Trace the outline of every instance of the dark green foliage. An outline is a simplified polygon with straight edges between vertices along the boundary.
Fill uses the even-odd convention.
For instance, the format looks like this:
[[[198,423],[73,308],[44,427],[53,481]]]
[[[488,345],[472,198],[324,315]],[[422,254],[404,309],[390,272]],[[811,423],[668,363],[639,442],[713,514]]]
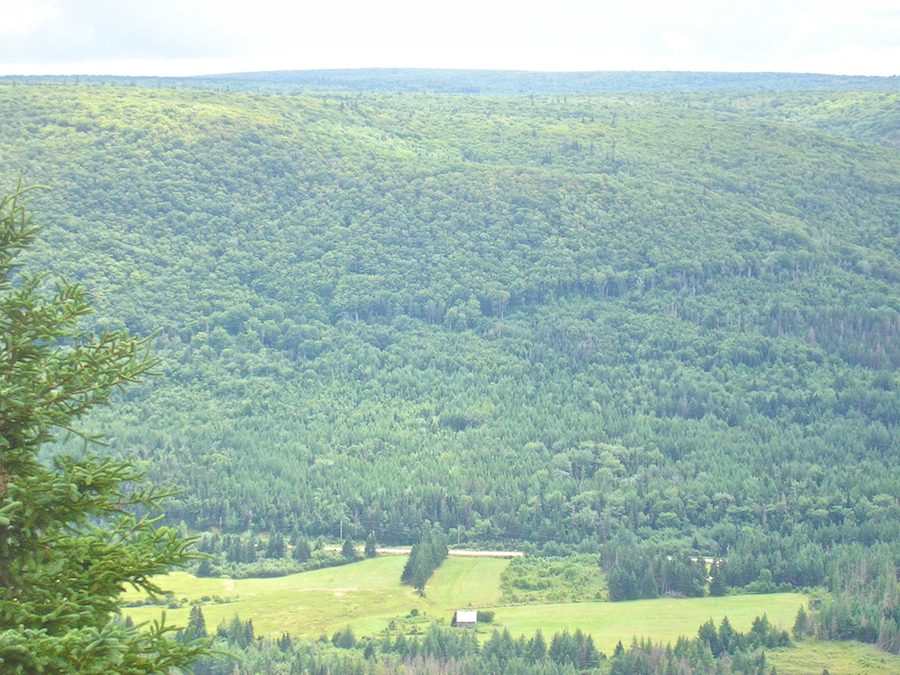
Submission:
[[[680,638],[674,647],[634,640],[627,650],[620,642],[610,659],[597,650],[590,635],[578,630],[553,634],[549,648],[539,630],[532,639],[514,638],[508,630],[494,630],[481,647],[474,632],[431,624],[423,635],[408,636],[400,632],[394,639],[387,630],[378,640],[357,640],[349,626],[335,633],[330,644],[326,641],[314,644],[298,640],[246,640],[240,619],[236,618],[228,624],[237,641],[226,638],[225,623],[220,633],[222,646],[234,651],[241,649],[242,663],[209,664],[211,675],[232,675],[234,667],[240,675],[254,675],[259,672],[326,673],[345,675],[377,671],[390,674],[406,672],[456,673],[463,675],[498,673],[533,675],[569,675],[600,672],[621,675],[642,675],[690,672],[744,675],[770,674],[765,667],[765,650],[791,646],[787,634],[772,627],[765,618],[758,618],[748,634],[735,633],[725,618],[718,630],[711,622],[700,628],[698,639]]]
[[[215,576],[213,568],[211,562],[208,560],[202,560],[199,564],[195,575],[201,578],[206,578]]]
[[[896,562],[897,553],[886,545],[880,545],[867,549],[858,546],[842,547],[834,552],[827,583],[829,592],[821,597],[815,597],[810,604],[810,615],[806,621],[805,632],[813,633],[821,639],[850,639],[874,644],[891,653],[900,653],[900,595]],[[799,613],[795,625],[798,633],[804,633],[802,618]]]
[[[727,586],[725,580],[726,577],[725,562],[717,559],[712,565],[710,571],[711,579],[709,583],[709,593],[711,596],[720,597],[727,594]]]
[[[573,665],[578,671],[597,667],[600,663],[600,655],[595,648],[591,637],[582,633],[579,628],[571,635],[566,631],[560,634],[554,634],[547,653],[550,660],[559,665]]]
[[[424,593],[424,589],[428,580],[437,568],[441,565],[448,555],[448,546],[446,536],[437,524],[428,530],[420,542],[412,548],[401,575],[401,582],[412,585],[420,593]]]
[[[529,640],[525,657],[529,662],[537,662],[542,660],[545,658],[547,651],[547,646],[543,636],[542,632],[539,628],[533,637]]]
[[[349,624],[332,636],[332,644],[339,649],[351,649],[355,647],[357,643],[357,640]]]
[[[491,610],[477,610],[477,622],[480,623],[488,624],[492,623],[495,615],[495,612]]]
[[[308,543],[306,539],[301,537],[296,540],[291,553],[293,559],[298,562],[301,563],[305,562],[310,559],[311,551]]]
[[[374,533],[370,533],[367,537],[365,542],[364,553],[366,558],[373,558],[377,556],[376,547],[376,541]]]
[[[345,539],[342,544],[341,551],[341,555],[346,559],[356,559],[358,555],[352,540],[350,539]]]
[[[265,557],[270,558],[281,558],[285,556],[286,552],[286,547],[284,537],[276,531],[269,536],[266,547]]]
[[[195,572],[199,576],[228,576],[233,578],[272,577],[346,564],[356,561],[359,557],[352,551],[350,555],[319,549],[312,553],[306,539],[298,535],[293,537],[294,543],[289,556],[284,537],[274,532],[264,546],[252,535],[223,535],[214,533],[203,535],[198,543],[199,551],[211,557],[200,562]],[[257,548],[266,555],[255,556]]]
[[[208,636],[205,619],[202,610],[200,606],[193,606],[190,611],[188,626],[189,634],[196,638],[205,638]]]
[[[226,642],[230,646],[240,649],[246,649],[255,643],[255,635],[252,620],[242,621],[236,614],[230,621],[223,620],[221,624],[217,627],[217,637]]]
[[[157,528],[162,500],[173,492],[147,486],[133,464],[114,461],[107,457],[58,455],[46,464],[38,459],[42,448],[59,430],[92,440],[76,428],[82,417],[97,405],[106,404],[114,389],[137,380],[156,364],[147,353],[149,341],[134,338],[126,331],[90,333],[76,324],[92,311],[90,300],[79,285],[61,281],[50,289],[44,275],[23,275],[17,257],[33,243],[37,232],[23,206],[23,191],[0,198],[0,670],[5,674],[48,672],[87,675],[115,672],[165,673],[189,664],[206,652],[206,640],[178,641],[161,621],[143,631],[119,619],[120,595],[127,584],[153,594],[161,591],[148,579],[197,558],[188,552],[189,540],[181,539],[173,529]]]
[[[809,617],[805,609],[801,606],[798,611],[794,624],[791,631],[794,638],[799,639],[807,635],[810,624]]]
[[[604,546],[603,559],[607,568],[607,580],[609,588],[609,599],[615,601],[653,598],[665,595],[679,597],[702,597],[706,593],[707,573],[706,564],[702,558],[693,559],[688,551],[672,552],[652,546],[640,546],[618,539]]]
[[[871,239],[869,229],[893,222],[896,160],[886,153],[776,123],[683,108],[677,98],[626,104],[616,97],[537,101],[384,97],[350,100],[303,96],[291,100],[163,91],[57,90],[70,112],[60,113],[48,91],[21,88],[3,97],[4,157],[32,156],[42,148],[26,120],[53,120],[54,150],[69,179],[44,201],[60,215],[53,248],[36,256],[103,286],[102,321],[147,330],[161,324],[166,377],[121,401],[115,413],[95,424],[114,427],[115,451],[137,457],[158,475],[174,470],[190,491],[173,505],[173,516],[196,528],[293,530],[331,535],[344,514],[355,539],[372,532],[389,544],[418,541],[424,519],[461,529],[469,539],[585,540],[607,538],[622,528],[660,539],[701,535],[711,554],[739,558],[727,585],[746,586],[769,568],[775,586],[820,584],[824,552],[835,538],[870,542],[895,536],[894,521],[876,516],[875,496],[896,494],[894,469],[881,470],[893,446],[899,397],[882,367],[893,361],[891,238]],[[559,142],[559,112],[571,138],[582,130],[595,137],[603,152],[565,150],[544,170],[539,158]],[[210,131],[174,111],[178,132],[151,121],[179,103],[214,106]],[[435,173],[425,178],[387,150],[404,129],[421,139],[413,153]],[[370,129],[379,178],[373,180],[351,130]],[[486,113],[528,133],[496,138]],[[158,157],[148,178],[130,152]],[[853,166],[829,177],[827,183],[815,166]],[[468,146],[477,146],[485,161],[458,159]],[[100,217],[89,221],[79,203],[96,205]],[[345,159],[328,160],[331,143],[343,148]],[[129,123],[146,130],[138,139],[125,134]],[[308,131],[321,112],[328,130]],[[293,153],[302,135],[311,150]]]

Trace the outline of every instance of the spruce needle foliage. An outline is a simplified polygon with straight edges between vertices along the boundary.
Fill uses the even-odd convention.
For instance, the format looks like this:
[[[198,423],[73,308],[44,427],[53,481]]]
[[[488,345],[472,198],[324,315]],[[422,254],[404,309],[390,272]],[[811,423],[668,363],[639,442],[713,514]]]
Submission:
[[[176,641],[164,618],[148,627],[131,627],[118,619],[121,592],[129,585],[153,594],[161,591],[149,579],[198,557],[187,549],[192,542],[168,528],[155,526],[161,517],[160,503],[175,491],[144,485],[141,474],[129,463],[102,457],[58,456],[49,466],[38,459],[40,448],[60,430],[80,435],[88,442],[100,440],[80,433],[75,425],[93,407],[107,403],[112,392],[148,373],[156,363],[148,352],[148,340],[136,338],[123,331],[94,334],[78,330],[78,320],[91,312],[91,300],[80,286],[61,279],[48,293],[46,276],[24,274],[16,257],[33,243],[38,231],[25,207],[22,181],[13,193],[0,199],[0,669],[1,673],[162,674],[189,665],[207,651],[207,640]]]

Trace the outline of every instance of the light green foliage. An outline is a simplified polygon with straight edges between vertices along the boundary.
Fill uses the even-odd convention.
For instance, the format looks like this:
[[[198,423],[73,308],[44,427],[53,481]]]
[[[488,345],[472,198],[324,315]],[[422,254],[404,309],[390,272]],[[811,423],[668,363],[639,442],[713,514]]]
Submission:
[[[135,381],[155,364],[147,353],[148,341],[135,339],[124,330],[96,335],[77,329],[77,320],[91,312],[90,302],[80,286],[61,281],[50,292],[45,289],[46,277],[21,274],[15,258],[32,243],[37,232],[23,206],[23,191],[0,199],[0,669],[4,674],[48,672],[84,675],[107,673],[169,673],[171,668],[189,664],[205,651],[205,642],[176,642],[161,622],[141,631],[124,625],[112,616],[122,607],[121,594],[127,584],[151,593],[159,590],[149,578],[194,559],[174,530],[155,526],[161,501],[172,492],[140,484],[141,474],[128,464],[101,457],[57,457],[49,467],[36,458],[41,447],[59,430],[77,433],[74,424],[96,405],[106,403],[115,387]]]
[[[576,555],[559,558],[546,558],[533,556],[513,559],[505,570],[501,578],[501,585],[503,592],[502,603],[512,603],[581,602],[606,599],[608,594],[605,577],[601,569],[599,556]]]

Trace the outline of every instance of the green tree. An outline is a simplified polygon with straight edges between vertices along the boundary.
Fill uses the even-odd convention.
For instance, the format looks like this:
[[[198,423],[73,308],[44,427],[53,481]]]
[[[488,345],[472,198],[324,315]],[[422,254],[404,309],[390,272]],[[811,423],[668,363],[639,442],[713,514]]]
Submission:
[[[547,646],[541,630],[539,628],[535,633],[534,637],[529,640],[527,650],[527,659],[532,662],[537,662],[545,658],[547,651]]]
[[[196,605],[191,608],[189,617],[188,630],[193,629],[193,636],[196,637],[204,638],[208,636],[205,620],[201,607]]]
[[[807,634],[809,623],[809,617],[805,609],[801,606],[798,611],[792,630],[792,634],[797,640],[802,638]]]
[[[337,647],[341,649],[351,649],[356,646],[357,640],[353,632],[351,627],[348,625],[335,633],[332,638],[332,643]]]
[[[375,537],[374,532],[371,532],[367,538],[365,543],[365,547],[364,551],[366,558],[372,558],[376,557],[377,553],[376,548],[376,541]]]
[[[718,561],[713,563],[711,571],[712,579],[709,585],[709,591],[711,596],[725,596],[727,593],[727,587],[725,583],[725,576],[724,563]]]
[[[292,556],[295,561],[300,562],[305,562],[310,559],[311,553],[309,544],[305,538],[299,538],[292,551]]]
[[[172,628],[159,621],[143,631],[116,619],[122,605],[121,594],[127,584],[152,594],[161,590],[149,579],[196,558],[188,549],[191,541],[179,537],[175,530],[157,526],[161,501],[173,492],[141,484],[141,474],[130,464],[99,457],[58,456],[49,466],[36,457],[43,443],[52,440],[54,430],[64,430],[94,441],[75,429],[76,421],[97,405],[106,403],[116,387],[135,381],[154,366],[147,339],[139,340],[122,331],[91,334],[77,329],[78,318],[91,313],[91,302],[80,286],[63,281],[46,291],[46,275],[24,275],[15,258],[33,242],[38,230],[26,212],[21,188],[0,200],[0,670],[4,673],[170,673],[172,668],[187,666],[207,652],[207,640],[178,643]]]

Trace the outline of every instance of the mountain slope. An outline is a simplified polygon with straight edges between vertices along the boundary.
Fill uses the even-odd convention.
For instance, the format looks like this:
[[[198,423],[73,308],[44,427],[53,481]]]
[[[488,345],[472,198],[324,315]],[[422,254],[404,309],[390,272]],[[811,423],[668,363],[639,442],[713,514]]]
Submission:
[[[97,296],[97,325],[126,326],[146,334],[157,329],[162,375],[125,394],[115,407],[90,421],[111,435],[113,451],[143,462],[153,478],[174,476],[187,492],[170,507],[170,516],[196,527],[301,529],[310,534],[344,531],[393,543],[415,541],[426,518],[475,540],[512,539],[594,546],[622,535],[730,556],[735,583],[751,583],[765,567],[779,584],[812,585],[822,581],[821,560],[831,545],[898,538],[900,396],[894,369],[900,361],[900,240],[900,160],[895,151],[798,125],[724,110],[731,94],[704,107],[685,97],[487,97],[337,94],[282,96],[112,88],[0,87],[0,155],[6,176],[24,166],[27,180],[54,187],[33,205],[48,227],[32,265],[81,280]]]

